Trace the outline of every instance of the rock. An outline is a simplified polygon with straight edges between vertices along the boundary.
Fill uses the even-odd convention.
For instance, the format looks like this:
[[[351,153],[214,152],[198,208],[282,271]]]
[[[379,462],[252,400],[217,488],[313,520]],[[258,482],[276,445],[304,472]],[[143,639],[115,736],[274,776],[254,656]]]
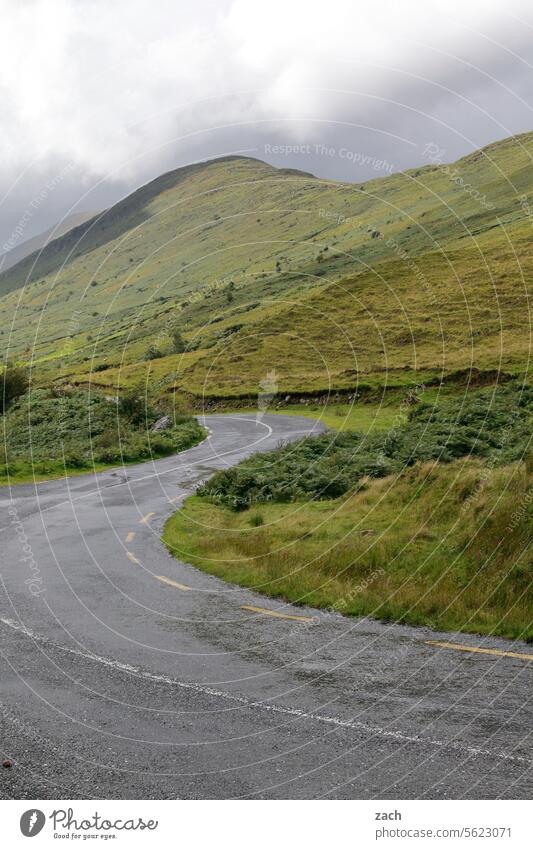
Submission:
[[[156,432],[168,429],[172,426],[172,422],[170,416],[166,415],[158,419],[153,425],[151,429],[152,432]]]
[[[2,764],[3,768],[11,768],[13,765],[13,761],[10,759],[5,759]]]

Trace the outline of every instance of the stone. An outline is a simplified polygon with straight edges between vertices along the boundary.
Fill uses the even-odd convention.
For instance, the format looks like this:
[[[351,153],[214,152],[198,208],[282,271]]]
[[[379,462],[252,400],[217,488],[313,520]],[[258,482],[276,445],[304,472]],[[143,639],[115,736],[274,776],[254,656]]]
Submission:
[[[157,420],[153,425],[151,429],[154,432],[156,432],[168,429],[172,426],[172,422],[170,416],[164,415]]]

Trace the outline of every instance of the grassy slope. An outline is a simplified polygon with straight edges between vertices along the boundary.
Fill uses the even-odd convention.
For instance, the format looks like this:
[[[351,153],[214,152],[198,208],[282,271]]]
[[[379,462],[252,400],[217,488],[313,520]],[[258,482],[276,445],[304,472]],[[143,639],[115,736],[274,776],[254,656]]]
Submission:
[[[218,472],[167,523],[164,540],[175,555],[224,578],[295,602],[333,608],[352,615],[362,614],[442,628],[533,638],[533,498],[533,462],[530,454],[533,395],[527,387],[509,384],[479,392],[429,393],[424,403],[375,408],[361,432],[331,433],[284,446],[246,459],[235,467]],[[391,430],[383,431],[382,411],[396,410]]]
[[[163,540],[174,555],[224,579],[300,604],[333,609],[349,615],[365,615],[441,629],[497,634],[514,638],[533,639],[533,589],[530,545],[533,522],[531,506],[531,474],[523,463],[492,469],[468,458],[445,466],[431,463],[416,466],[401,476],[369,481],[367,489],[338,500],[284,504],[262,504],[250,511],[238,513],[212,505],[205,498],[193,497],[167,522]]]
[[[160,392],[175,387],[209,395],[255,393],[266,372],[276,370],[279,391],[353,387],[359,383],[404,385],[470,366],[525,371],[530,334],[526,295],[531,275],[531,222],[519,196],[533,194],[530,162],[533,134],[498,143],[455,164],[464,185],[458,185],[445,167],[431,166],[357,185],[327,182],[296,172],[282,172],[254,159],[230,158],[166,174],[88,225],[51,244],[39,260],[28,259],[0,277],[0,323],[4,346],[37,362],[39,379],[96,383],[103,388],[122,386],[147,375]],[[168,323],[178,318],[192,351],[144,364],[142,357],[150,342],[169,352]],[[472,194],[472,187],[496,207],[491,211]],[[92,365],[105,361],[109,370],[91,374]],[[229,303],[225,288],[231,278],[236,286]]]

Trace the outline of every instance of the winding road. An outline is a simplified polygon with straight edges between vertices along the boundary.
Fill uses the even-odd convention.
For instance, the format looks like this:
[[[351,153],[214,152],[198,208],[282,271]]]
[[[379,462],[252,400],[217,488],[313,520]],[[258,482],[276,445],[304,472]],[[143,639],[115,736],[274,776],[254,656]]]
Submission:
[[[310,419],[266,414],[260,421],[246,414],[206,416],[210,439],[177,456],[114,471],[1,490],[0,723],[2,755],[15,763],[0,771],[1,798],[530,798],[533,789],[532,704],[532,646],[495,639],[434,632],[294,607],[223,582],[169,556],[159,539],[165,521],[202,479],[249,454],[322,428]]]

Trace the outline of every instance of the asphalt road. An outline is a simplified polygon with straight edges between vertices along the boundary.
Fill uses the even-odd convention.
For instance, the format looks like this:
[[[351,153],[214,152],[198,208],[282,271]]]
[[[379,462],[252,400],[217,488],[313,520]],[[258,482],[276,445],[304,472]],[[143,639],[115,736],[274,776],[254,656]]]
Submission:
[[[158,539],[166,518],[204,477],[250,453],[320,428],[310,420],[288,416],[207,416],[211,439],[176,457],[106,473],[1,490],[0,721],[2,755],[15,761],[12,769],[0,769],[1,798],[530,798],[533,787],[532,714],[532,663],[497,651],[533,656],[532,646],[472,636],[444,634],[293,607],[224,583],[170,557]],[[431,639],[493,650],[497,653],[476,653],[428,644]],[[274,611],[282,617],[247,609],[243,605]]]

